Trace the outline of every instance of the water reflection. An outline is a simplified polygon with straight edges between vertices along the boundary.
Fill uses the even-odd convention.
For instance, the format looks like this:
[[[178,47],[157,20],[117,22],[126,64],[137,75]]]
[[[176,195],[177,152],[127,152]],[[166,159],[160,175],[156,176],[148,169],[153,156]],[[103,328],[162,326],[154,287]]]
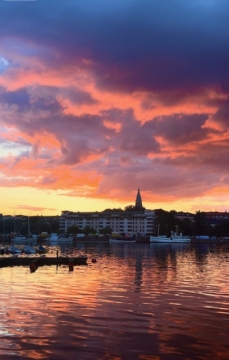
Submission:
[[[142,278],[143,272],[142,257],[140,252],[137,252],[136,256],[135,267],[135,281],[134,279],[135,286],[135,290],[136,292],[140,292],[143,279],[142,281]]]
[[[27,267],[4,268],[0,269],[1,292],[0,303],[0,353],[6,359],[47,359],[129,359],[228,359],[229,307],[229,279],[228,256],[229,250],[227,246],[216,247],[212,246],[202,247],[189,244],[127,244],[77,243],[58,246],[60,253],[73,255],[84,254],[88,255],[88,266],[76,266],[71,273],[67,266],[38,268],[32,275]],[[91,262],[91,258],[97,258],[96,264]],[[58,247],[53,247],[54,254]]]

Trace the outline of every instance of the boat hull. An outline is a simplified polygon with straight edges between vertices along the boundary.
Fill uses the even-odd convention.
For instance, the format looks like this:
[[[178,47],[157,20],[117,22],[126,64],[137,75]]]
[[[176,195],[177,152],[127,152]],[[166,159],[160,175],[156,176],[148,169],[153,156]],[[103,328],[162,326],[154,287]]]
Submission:
[[[137,241],[132,239],[131,240],[123,239],[109,239],[109,243],[134,243]]]
[[[46,241],[51,244],[64,243],[73,242],[73,237],[65,238],[66,237],[61,237],[55,236],[57,237],[52,236],[54,237],[47,238]]]

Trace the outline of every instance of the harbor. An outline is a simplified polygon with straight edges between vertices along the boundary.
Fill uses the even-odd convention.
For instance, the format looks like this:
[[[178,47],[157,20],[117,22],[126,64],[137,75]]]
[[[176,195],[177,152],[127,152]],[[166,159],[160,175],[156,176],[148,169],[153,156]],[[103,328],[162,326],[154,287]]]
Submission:
[[[14,258],[4,254],[0,259],[1,303],[0,320],[2,346],[0,353],[2,358],[11,360],[19,357],[24,360],[40,358],[49,359],[63,359],[74,360],[77,356],[81,359],[161,359],[186,359],[199,360],[201,353],[202,359],[228,359],[229,304],[228,297],[229,286],[228,245],[219,246],[203,244],[162,244],[116,243],[112,244],[99,242],[78,242],[74,244],[61,245],[58,249],[60,256],[56,256],[57,247],[52,247],[46,257],[30,256]],[[39,263],[37,271],[32,261]],[[76,260],[73,272],[72,259]],[[78,266],[81,261],[88,266]],[[81,254],[87,257],[78,259]],[[94,265],[92,259],[98,260]]]

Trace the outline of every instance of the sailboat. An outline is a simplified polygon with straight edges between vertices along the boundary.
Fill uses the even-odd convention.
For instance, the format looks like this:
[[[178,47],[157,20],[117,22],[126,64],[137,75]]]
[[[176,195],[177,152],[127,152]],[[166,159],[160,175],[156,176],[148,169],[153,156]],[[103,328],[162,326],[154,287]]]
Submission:
[[[12,245],[8,248],[6,249],[8,250],[10,254],[20,254],[21,252],[21,250],[14,245]]]
[[[22,253],[20,252],[22,251],[18,248],[17,248],[12,242],[10,247],[6,247],[4,250],[5,255],[6,254],[10,254],[9,253],[14,255]],[[15,219],[14,221],[14,236],[15,234]],[[4,234],[3,235],[3,240],[4,238]],[[2,249],[1,252],[2,253],[3,253]],[[4,233],[4,229],[3,232]]]
[[[30,237],[30,226],[29,215],[28,218],[28,245],[24,246],[24,248],[22,250],[23,253],[28,254],[35,254],[36,252],[36,250],[32,247],[29,245]]]
[[[26,237],[22,235],[19,235],[21,234],[15,236],[16,232],[16,222],[15,213],[14,216],[14,230],[13,237],[12,241],[13,239],[13,244],[16,244],[14,243],[20,244],[27,241],[27,237]]]
[[[2,223],[2,230],[3,234],[2,235],[2,245],[0,250],[0,254],[3,255],[5,254],[4,239],[4,216],[3,214]]]
[[[36,252],[36,250],[32,247],[30,245],[26,245],[25,247],[24,245],[23,252],[23,253],[28,254],[35,254]]]

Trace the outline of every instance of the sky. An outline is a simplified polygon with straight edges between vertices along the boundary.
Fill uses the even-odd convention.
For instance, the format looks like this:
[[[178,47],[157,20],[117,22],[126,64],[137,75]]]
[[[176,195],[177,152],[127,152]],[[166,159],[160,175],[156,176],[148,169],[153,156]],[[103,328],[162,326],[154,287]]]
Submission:
[[[122,208],[135,202],[137,188],[141,191],[143,204],[146,208],[183,211],[229,211],[229,205],[229,45],[229,0],[115,0],[60,0],[6,1],[0,0],[0,214],[35,214],[58,215],[62,210],[81,211],[99,211],[109,208]]]

